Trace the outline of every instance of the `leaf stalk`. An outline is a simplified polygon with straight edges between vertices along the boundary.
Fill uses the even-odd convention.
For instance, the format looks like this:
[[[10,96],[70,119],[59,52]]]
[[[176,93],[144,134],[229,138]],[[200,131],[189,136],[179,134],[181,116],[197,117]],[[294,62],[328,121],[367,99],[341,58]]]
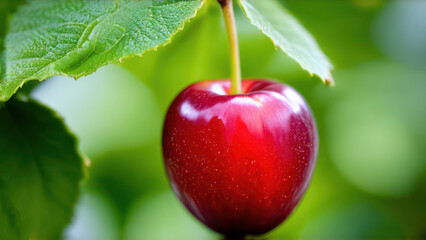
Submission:
[[[218,0],[222,8],[223,13],[229,42],[230,49],[231,71],[231,94],[240,94],[242,93],[240,57],[238,42],[237,29],[235,21],[235,18],[233,6],[233,0]]]

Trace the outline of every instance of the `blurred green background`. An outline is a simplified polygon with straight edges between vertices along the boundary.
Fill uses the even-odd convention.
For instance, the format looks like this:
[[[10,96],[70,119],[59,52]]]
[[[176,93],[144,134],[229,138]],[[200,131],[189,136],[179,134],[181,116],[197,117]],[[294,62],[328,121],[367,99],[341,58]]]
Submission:
[[[312,77],[273,45],[271,41],[254,28],[236,7],[244,78],[272,78],[291,85],[301,92],[310,104],[317,121],[320,137],[320,152],[311,185],[300,204],[287,221],[260,239],[426,239],[426,11],[426,1],[417,0],[399,1],[367,0],[281,0],[314,36],[333,63],[336,86],[332,88],[324,86],[318,78]],[[183,31],[175,36],[171,45],[147,53],[144,57],[127,60],[123,64],[104,67],[93,74],[77,81],[63,77],[55,77],[43,83],[31,95],[57,110],[80,139],[82,150],[91,160],[83,190],[73,221],[64,234],[67,240],[138,240],[143,239],[162,240],[221,239],[218,235],[203,226],[185,210],[172,193],[164,172],[161,154],[161,128],[166,109],[178,92],[191,83],[203,80],[229,77],[228,46],[220,10],[217,4],[210,3],[202,9],[198,17],[188,23]]]

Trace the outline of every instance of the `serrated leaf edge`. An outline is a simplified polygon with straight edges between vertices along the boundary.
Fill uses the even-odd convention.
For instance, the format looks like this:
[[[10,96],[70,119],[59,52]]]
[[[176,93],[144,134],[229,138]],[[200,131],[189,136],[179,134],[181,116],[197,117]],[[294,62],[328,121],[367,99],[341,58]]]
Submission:
[[[175,32],[171,34],[169,38],[165,40],[165,42],[156,46],[153,48],[147,49],[141,53],[137,53],[121,57],[117,60],[106,61],[104,64],[95,70],[86,72],[81,74],[75,75],[68,74],[62,71],[58,71],[54,70],[55,73],[47,75],[44,79],[40,79],[33,77],[33,76],[47,68],[54,66],[54,64],[69,55],[65,55],[65,56],[49,64],[38,71],[29,77],[22,81],[22,82],[13,92],[10,96],[0,96],[0,102],[5,102],[9,100],[19,89],[23,87],[24,84],[28,82],[37,80],[41,82],[51,77],[60,75],[73,78],[76,80],[82,77],[87,76],[97,71],[101,67],[111,64],[118,63],[122,63],[126,59],[138,56],[141,57],[147,52],[152,51],[157,51],[159,48],[164,47],[172,42],[172,40],[175,36],[177,34],[183,30],[185,25],[189,22],[197,15],[199,11],[205,4],[206,0],[201,0],[201,4],[197,7],[192,15],[182,22],[181,26],[178,27]],[[3,88],[0,84],[0,90],[3,91]],[[97,19],[93,21],[100,21]],[[1,83],[2,78],[0,82]]]

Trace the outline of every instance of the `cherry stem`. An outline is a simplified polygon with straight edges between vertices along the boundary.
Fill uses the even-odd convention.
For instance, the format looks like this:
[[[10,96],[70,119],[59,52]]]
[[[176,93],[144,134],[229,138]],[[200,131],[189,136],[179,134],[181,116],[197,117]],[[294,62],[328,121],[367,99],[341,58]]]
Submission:
[[[241,75],[240,58],[238,42],[237,31],[233,6],[233,0],[218,0],[222,8],[230,47],[231,67],[231,94],[239,94],[242,92],[241,81]]]

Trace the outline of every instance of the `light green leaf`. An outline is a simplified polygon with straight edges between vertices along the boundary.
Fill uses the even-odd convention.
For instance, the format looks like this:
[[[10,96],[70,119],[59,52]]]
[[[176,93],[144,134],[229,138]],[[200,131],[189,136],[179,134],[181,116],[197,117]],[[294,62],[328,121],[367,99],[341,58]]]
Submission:
[[[89,74],[106,64],[119,62],[124,58],[142,54],[146,51],[167,44],[175,33],[182,29],[185,22],[196,15],[197,11],[203,4],[203,0],[99,0],[95,1],[73,0],[61,0],[57,1],[45,0],[33,0],[18,10],[11,22],[9,32],[6,38],[4,60],[6,68],[5,75],[0,81],[0,101],[6,101],[14,94],[19,87],[29,80],[42,80],[55,75],[64,75],[76,78]]]
[[[0,239],[15,240],[41,239],[46,240],[60,239],[60,235],[63,229],[70,221],[79,190],[79,183],[82,178],[82,160],[77,150],[76,139],[67,129],[62,120],[57,117],[51,110],[33,101],[21,101],[14,99],[6,103],[0,103],[0,234]]]
[[[302,67],[312,74],[316,74],[327,84],[333,84],[333,80],[331,74],[332,65],[331,64],[314,39],[302,25],[276,0],[239,0],[240,5],[246,15],[250,20],[252,24],[259,28],[264,34],[271,38],[275,45],[280,48],[299,63]]]

